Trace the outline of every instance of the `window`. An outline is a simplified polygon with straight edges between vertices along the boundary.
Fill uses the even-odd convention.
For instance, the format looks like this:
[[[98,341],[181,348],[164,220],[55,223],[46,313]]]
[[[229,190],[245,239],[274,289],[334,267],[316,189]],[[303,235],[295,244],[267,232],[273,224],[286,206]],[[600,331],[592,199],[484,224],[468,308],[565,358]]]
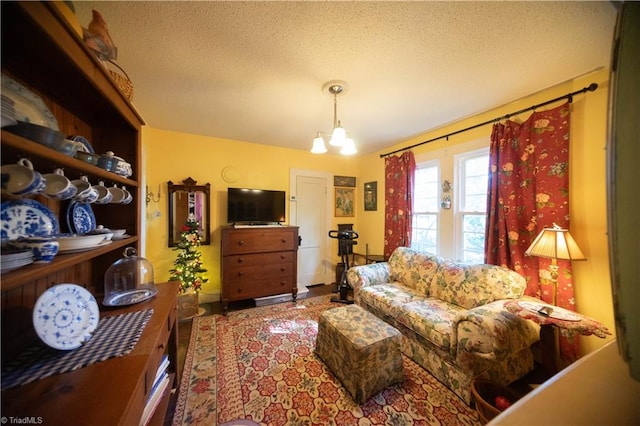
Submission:
[[[413,215],[412,220],[412,236],[411,247],[415,249],[432,253],[438,253],[438,227],[439,211],[438,207],[439,199],[439,165],[437,161],[425,163],[417,165],[415,174],[414,185]]]
[[[416,165],[412,225],[413,226],[411,248],[437,254],[444,257],[470,263],[484,263],[484,252],[489,152],[489,138],[482,138],[469,142],[426,153],[416,159]],[[441,203],[445,197],[450,197],[451,208],[442,208]],[[453,183],[452,187],[445,190],[442,185],[445,180]]]
[[[489,155],[487,148],[463,154],[457,156],[456,166],[459,196],[457,198],[458,202],[455,219],[458,238],[456,238],[456,255],[464,261],[471,263],[484,263],[485,230]]]

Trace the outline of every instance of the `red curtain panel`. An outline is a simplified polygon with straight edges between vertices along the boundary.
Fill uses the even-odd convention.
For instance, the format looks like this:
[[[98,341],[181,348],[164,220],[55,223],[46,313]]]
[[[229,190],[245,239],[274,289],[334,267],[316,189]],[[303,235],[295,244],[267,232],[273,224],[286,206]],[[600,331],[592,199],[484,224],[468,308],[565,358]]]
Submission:
[[[413,152],[405,151],[402,155],[385,157],[385,223],[384,254],[387,259],[398,246],[409,246],[411,241],[412,211],[413,188],[415,169],[415,160]]]

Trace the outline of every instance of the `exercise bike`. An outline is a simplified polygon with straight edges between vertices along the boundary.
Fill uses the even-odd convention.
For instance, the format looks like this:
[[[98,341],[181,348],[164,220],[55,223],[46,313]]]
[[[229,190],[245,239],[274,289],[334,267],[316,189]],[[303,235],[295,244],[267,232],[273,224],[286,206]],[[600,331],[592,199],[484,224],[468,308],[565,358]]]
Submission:
[[[332,230],[327,234],[331,238],[338,239],[339,245],[339,252],[341,256],[341,261],[343,265],[343,270],[338,286],[339,297],[332,297],[330,301],[345,304],[353,304],[353,301],[347,299],[347,295],[350,288],[347,281],[347,272],[349,268],[349,248],[356,244],[355,240],[359,237],[358,232],[351,230]]]

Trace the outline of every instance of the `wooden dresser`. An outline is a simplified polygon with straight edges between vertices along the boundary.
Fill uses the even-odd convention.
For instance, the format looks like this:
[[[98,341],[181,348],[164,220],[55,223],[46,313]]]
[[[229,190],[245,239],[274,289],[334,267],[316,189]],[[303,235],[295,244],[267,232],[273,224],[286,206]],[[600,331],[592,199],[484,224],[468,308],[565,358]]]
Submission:
[[[158,283],[159,294],[147,301],[117,309],[101,309],[101,316],[117,315],[138,310],[153,309],[153,314],[132,351],[125,356],[112,358],[71,372],[51,376],[25,385],[2,391],[2,417],[40,419],[42,424],[61,425],[138,425],[158,367],[164,354],[169,354],[172,383],[179,383],[179,370],[177,366],[177,349],[178,337],[176,297],[178,289],[178,282]],[[174,386],[168,386],[149,424],[163,425],[169,399],[169,392]]]
[[[291,292],[294,303],[297,297],[297,269],[298,227],[279,226],[275,227],[255,227],[237,228],[231,226],[222,228],[221,250],[222,280],[222,301],[223,313],[227,313],[228,303],[232,301],[269,296]]]

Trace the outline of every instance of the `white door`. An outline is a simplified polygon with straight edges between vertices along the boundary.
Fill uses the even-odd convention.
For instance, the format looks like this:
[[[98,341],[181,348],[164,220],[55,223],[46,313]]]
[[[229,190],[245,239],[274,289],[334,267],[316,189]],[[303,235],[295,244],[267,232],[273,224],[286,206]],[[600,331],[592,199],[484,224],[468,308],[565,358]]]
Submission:
[[[306,286],[312,284],[331,283],[331,261],[330,263],[328,228],[330,226],[328,186],[330,176],[320,172],[299,170],[291,170],[291,224],[299,227],[299,233],[301,240],[298,252],[298,293],[306,292]]]

